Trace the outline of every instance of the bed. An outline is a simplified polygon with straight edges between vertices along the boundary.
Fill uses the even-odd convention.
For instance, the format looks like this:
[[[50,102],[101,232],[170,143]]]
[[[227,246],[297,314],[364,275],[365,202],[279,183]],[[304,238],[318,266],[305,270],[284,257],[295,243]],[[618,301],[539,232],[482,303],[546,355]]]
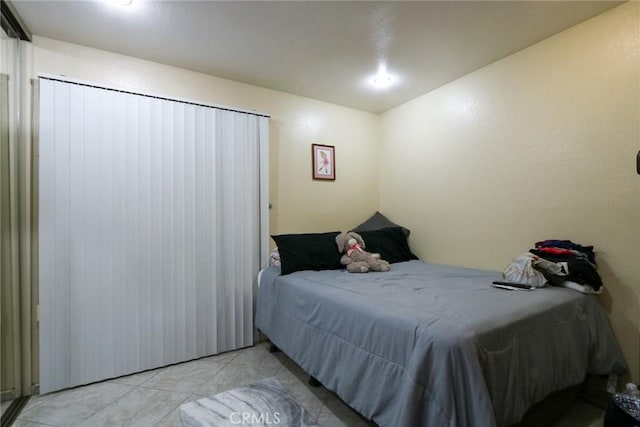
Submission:
[[[625,363],[608,322],[606,314],[594,296],[554,287],[525,291],[510,291],[493,288],[489,285],[501,275],[497,272],[438,265],[412,260],[393,264],[390,273],[351,274],[344,270],[300,271],[281,276],[279,267],[269,267],[261,273],[256,312],[256,327],[308,373],[363,415],[381,426],[508,426],[518,422],[529,408],[549,394],[582,382],[587,374],[624,373]]]

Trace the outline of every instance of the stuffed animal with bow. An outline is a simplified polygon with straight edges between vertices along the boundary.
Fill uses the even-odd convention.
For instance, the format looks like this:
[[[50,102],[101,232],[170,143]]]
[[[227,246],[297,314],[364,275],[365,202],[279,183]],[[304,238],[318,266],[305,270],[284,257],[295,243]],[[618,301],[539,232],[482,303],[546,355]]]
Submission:
[[[340,233],[336,238],[336,243],[340,252],[344,254],[341,259],[341,263],[346,266],[347,270],[352,273],[365,273],[369,271],[376,271],[383,272],[391,270],[388,262],[380,259],[380,255],[365,251],[365,244],[361,236],[354,232]]]

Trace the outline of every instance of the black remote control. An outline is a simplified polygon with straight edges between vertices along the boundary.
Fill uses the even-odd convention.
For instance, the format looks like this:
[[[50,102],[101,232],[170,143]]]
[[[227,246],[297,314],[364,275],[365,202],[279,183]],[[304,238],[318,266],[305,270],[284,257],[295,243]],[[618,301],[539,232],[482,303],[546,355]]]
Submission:
[[[518,283],[502,281],[494,281],[491,283],[495,284],[500,285],[513,287],[523,289],[532,289],[532,285]]]

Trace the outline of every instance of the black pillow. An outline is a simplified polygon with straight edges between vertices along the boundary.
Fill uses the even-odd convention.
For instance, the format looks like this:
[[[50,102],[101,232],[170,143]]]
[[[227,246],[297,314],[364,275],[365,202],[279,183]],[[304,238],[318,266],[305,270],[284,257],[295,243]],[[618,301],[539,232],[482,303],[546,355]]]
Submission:
[[[380,254],[382,259],[392,263],[400,262],[418,259],[411,251],[408,245],[407,239],[401,227],[390,227],[377,230],[363,231],[357,232],[363,239],[365,243],[365,248],[368,252]]]
[[[344,268],[340,261],[341,257],[335,239],[339,232],[298,234],[289,234],[272,236],[278,248],[281,264],[281,274],[284,275],[303,270],[332,270]]]
[[[351,230],[356,232],[360,234],[361,231],[379,230],[380,229],[394,227],[400,227],[404,233],[407,238],[410,234],[410,230],[389,220],[388,218],[378,211],[376,211],[371,217]]]

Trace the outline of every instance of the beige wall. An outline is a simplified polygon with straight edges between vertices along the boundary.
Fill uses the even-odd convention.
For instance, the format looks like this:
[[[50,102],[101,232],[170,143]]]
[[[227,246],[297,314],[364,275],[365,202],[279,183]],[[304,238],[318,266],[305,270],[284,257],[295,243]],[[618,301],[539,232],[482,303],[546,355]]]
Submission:
[[[259,111],[270,114],[270,157],[271,233],[327,231],[351,228],[376,211],[378,200],[378,177],[371,172],[378,159],[378,115],[298,96],[223,79],[187,70],[40,37],[33,37],[35,73],[63,74],[69,77],[146,92]],[[311,176],[311,143],[334,145],[336,150],[336,182],[312,181]]]
[[[479,70],[381,115],[383,172],[380,182],[380,208],[395,221],[412,228],[410,243],[420,257],[428,262],[502,270],[512,257],[527,251],[539,239],[562,238],[596,246],[597,259],[606,288],[603,300],[636,382],[640,375],[640,178],[635,171],[635,156],[640,147],[640,4],[630,2]]]
[[[0,217],[2,241],[0,245],[0,281],[1,285],[0,306],[1,322],[0,353],[0,398],[5,399],[19,396],[31,390],[31,344],[32,340],[31,329],[33,322],[31,306],[31,277],[30,250],[31,229],[20,225],[30,224],[31,218],[31,171],[29,167],[31,156],[30,149],[30,106],[27,101],[31,94],[30,88],[24,83],[29,75],[31,54],[30,45],[13,38],[8,38],[5,32],[0,30],[0,118]]]
[[[19,355],[16,351],[18,347],[18,332],[19,326],[15,308],[17,283],[16,258],[14,254],[16,247],[15,199],[10,193],[16,188],[10,184],[15,179],[15,175],[10,173],[9,165],[13,163],[16,131],[16,126],[11,126],[15,121],[14,87],[9,84],[15,80],[15,69],[17,44],[15,40],[8,37],[0,27],[0,228],[2,235],[0,242],[0,307],[0,370],[0,400],[8,400],[16,397],[16,384],[18,379],[16,375],[19,365]]]

